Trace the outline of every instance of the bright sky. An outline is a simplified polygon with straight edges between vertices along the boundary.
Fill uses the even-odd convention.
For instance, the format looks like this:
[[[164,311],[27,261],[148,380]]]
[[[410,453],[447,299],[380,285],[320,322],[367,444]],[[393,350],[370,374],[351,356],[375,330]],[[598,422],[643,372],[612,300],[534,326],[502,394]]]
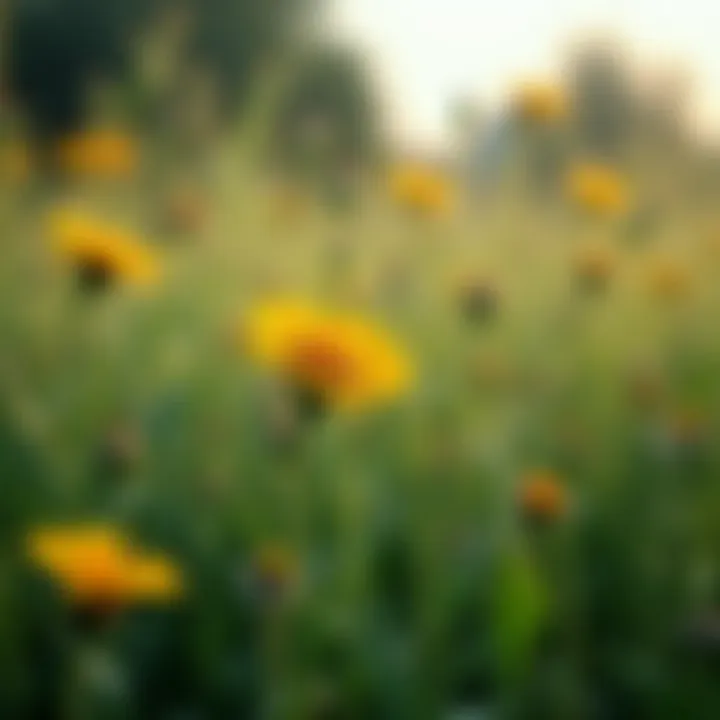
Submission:
[[[580,34],[599,30],[619,35],[643,64],[679,61],[691,71],[695,81],[695,112],[704,134],[720,137],[720,4],[717,0],[523,0],[335,0],[335,21],[342,32],[365,49],[377,73],[395,133],[406,142],[432,145],[445,144],[445,110],[447,103],[460,96],[477,98],[485,105],[498,103],[505,89],[516,80],[555,74],[563,58],[562,49]]]

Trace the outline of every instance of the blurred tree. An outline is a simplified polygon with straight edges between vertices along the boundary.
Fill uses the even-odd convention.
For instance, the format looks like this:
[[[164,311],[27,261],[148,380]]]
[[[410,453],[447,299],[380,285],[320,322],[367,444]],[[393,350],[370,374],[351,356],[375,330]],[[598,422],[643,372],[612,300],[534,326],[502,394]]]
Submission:
[[[309,37],[312,29],[312,21],[321,8],[319,0],[211,0],[188,0],[196,20],[196,27],[190,50],[190,60],[207,67],[216,78],[221,89],[224,109],[231,112],[247,97],[253,79],[266,61],[276,59]]]
[[[12,39],[6,55],[9,88],[37,137],[45,140],[80,127],[87,115],[87,97],[90,84],[97,79],[122,80],[133,66],[130,59],[136,34],[154,16],[176,6],[187,7],[192,18],[185,60],[201,66],[214,76],[225,111],[234,112],[246,97],[254,75],[265,60],[289,46],[294,38],[303,37],[317,5],[317,0],[125,0],[11,0],[7,33]]]
[[[637,111],[637,124],[643,138],[657,149],[674,148],[681,144],[688,128],[688,111],[691,105],[692,85],[692,76],[681,67],[667,64],[651,68],[641,79],[636,97]]]
[[[372,158],[378,150],[378,118],[373,90],[361,58],[350,49],[340,46],[325,46],[310,52],[298,61],[279,103],[272,140],[276,162],[282,167],[303,176],[341,172],[349,166],[354,167]]]
[[[98,3],[93,0],[11,0],[8,22],[9,47],[6,52],[7,82],[14,101],[19,104],[37,138],[43,140],[75,128],[83,122],[87,87],[93,80],[105,77],[116,77],[125,67],[125,51],[129,46],[129,37],[135,22],[146,13],[146,4],[138,0],[125,0],[121,2]]]
[[[570,55],[568,72],[575,118],[577,139],[583,149],[593,154],[612,157],[623,151],[631,133],[634,117],[633,94],[631,80],[622,51],[617,45],[606,41],[597,41],[582,44]]]

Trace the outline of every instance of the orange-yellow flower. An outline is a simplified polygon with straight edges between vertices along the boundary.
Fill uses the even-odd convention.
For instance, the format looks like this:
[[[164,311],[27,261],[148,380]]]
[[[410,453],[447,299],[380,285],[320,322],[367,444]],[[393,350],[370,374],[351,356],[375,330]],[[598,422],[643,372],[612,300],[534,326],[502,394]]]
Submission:
[[[407,390],[412,380],[411,364],[404,352],[387,333],[361,319],[302,302],[276,301],[262,304],[253,309],[244,325],[243,344],[251,356],[259,363],[279,373],[294,387],[322,405],[346,409],[359,409],[391,400]]]
[[[623,213],[627,210],[629,193],[627,185],[621,175],[614,169],[605,165],[594,163],[586,163],[575,166],[570,172],[567,182],[567,188],[570,198],[582,208],[596,215],[617,215]]]
[[[30,560],[39,568],[48,574],[72,603],[80,607],[113,610],[137,603],[152,603],[172,601],[181,595],[183,588],[182,576],[177,567],[163,556],[147,554],[137,549],[113,526],[100,524],[96,525],[76,525],[38,528],[30,533],[27,540],[27,553]]]
[[[650,281],[651,289],[655,296],[663,300],[677,300],[686,295],[690,288],[690,277],[686,266],[670,258],[658,259],[651,268]]]
[[[528,122],[537,123],[548,123],[561,120],[568,114],[568,99],[564,90],[560,87],[551,83],[535,82],[527,82],[518,87],[512,99],[512,105],[518,117]]]
[[[413,213],[427,217],[438,217],[446,215],[452,210],[454,201],[452,184],[445,175],[429,166],[418,163],[414,163],[401,166],[395,169],[391,177],[390,186],[391,195],[398,206]]]
[[[128,567],[125,583],[126,591],[128,595],[138,601],[151,602],[160,602],[179,597],[182,590],[182,583],[180,574],[176,566],[163,556],[158,554],[142,554],[134,557]]]
[[[51,216],[49,230],[57,251],[74,266],[84,287],[91,289],[102,289],[116,282],[145,285],[157,282],[160,277],[160,268],[155,254],[130,233],[85,214],[64,210]]]
[[[97,130],[77,134],[65,138],[57,146],[56,155],[59,166],[68,172],[79,175],[95,177],[122,178],[132,175],[138,165],[138,152],[135,142],[130,136],[110,130]]]
[[[547,470],[538,470],[527,473],[523,479],[520,491],[520,505],[525,516],[529,519],[539,521],[553,521],[558,519],[566,513],[568,504],[567,492],[560,478],[555,472]]]

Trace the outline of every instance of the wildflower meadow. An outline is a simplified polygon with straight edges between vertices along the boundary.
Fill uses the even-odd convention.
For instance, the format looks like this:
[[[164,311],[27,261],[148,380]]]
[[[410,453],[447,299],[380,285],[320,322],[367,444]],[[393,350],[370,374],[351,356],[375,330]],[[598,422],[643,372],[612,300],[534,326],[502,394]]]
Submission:
[[[650,131],[615,152],[578,140],[581,99],[566,81],[539,79],[508,88],[500,112],[509,150],[498,165],[476,160],[469,143],[444,156],[385,147],[366,162],[335,155],[333,119],[297,120],[303,172],[281,170],[264,152],[279,145],[269,120],[274,74],[269,71],[255,84],[245,115],[207,128],[200,101],[166,125],[159,110],[148,120],[135,85],[106,101],[72,132],[42,133],[5,121],[0,150],[0,479],[0,716],[7,718],[202,720],[276,719],[588,720],[718,718],[720,711],[720,339],[714,327],[720,310],[720,181],[708,154],[675,134],[651,147]]]

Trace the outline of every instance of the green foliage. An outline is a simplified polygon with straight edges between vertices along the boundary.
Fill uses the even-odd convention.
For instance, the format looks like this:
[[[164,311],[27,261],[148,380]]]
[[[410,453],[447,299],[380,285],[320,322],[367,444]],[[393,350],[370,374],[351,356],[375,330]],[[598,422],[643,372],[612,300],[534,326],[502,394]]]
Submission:
[[[493,579],[493,598],[490,631],[494,639],[494,647],[499,675],[510,682],[519,678],[531,667],[549,610],[548,591],[531,560],[518,551],[501,559],[497,574]]]
[[[720,302],[713,269],[701,245],[683,230],[697,220],[681,202],[657,217],[665,246],[692,267],[695,294],[671,305],[648,294],[642,282],[658,242],[657,226],[642,227],[643,243],[628,244],[628,225],[582,219],[558,204],[539,207],[509,193],[497,207],[460,208],[445,225],[398,213],[381,192],[370,193],[368,214],[338,219],[310,200],[304,216],[279,225],[253,163],[229,146],[212,201],[214,221],[207,234],[180,244],[160,233],[154,240],[163,260],[165,284],[145,294],[126,287],[93,298],[77,294],[71,271],[52,254],[37,221],[48,208],[34,196],[6,187],[0,197],[0,262],[2,548],[0,563],[0,713],[4,718],[71,716],[92,705],[91,717],[433,718],[496,715],[507,718],[717,717],[720,455],[717,449],[720,345],[713,324]],[[238,318],[274,289],[355,308],[388,327],[409,350],[417,366],[417,386],[394,407],[364,416],[327,416],[323,422],[299,423],[278,400],[282,390],[240,353]],[[98,636],[79,633],[66,599],[24,556],[24,536],[38,521],[101,519],[122,525],[139,542],[171,556],[186,573],[187,593],[178,607],[128,610]],[[537,467],[556,471],[568,496],[567,514],[541,527],[530,523],[517,505],[519,478]],[[572,271],[577,244],[600,236],[615,244],[620,269],[603,294],[578,297]],[[156,187],[141,182],[114,193],[103,185],[77,194],[131,225],[156,210]],[[496,321],[479,331],[464,323],[454,290],[470,273],[491,280],[501,299]],[[625,383],[639,356],[655,361],[669,387],[660,406],[634,405]],[[144,451],[118,475],[96,460],[120,420],[144,441]],[[255,553],[268,543],[281,544],[297,559],[299,581],[285,585],[260,576]],[[326,282],[338,235],[353,248],[341,282]],[[701,411],[699,423],[678,427],[678,415],[687,403]],[[398,293],[398,272],[408,280]]]

